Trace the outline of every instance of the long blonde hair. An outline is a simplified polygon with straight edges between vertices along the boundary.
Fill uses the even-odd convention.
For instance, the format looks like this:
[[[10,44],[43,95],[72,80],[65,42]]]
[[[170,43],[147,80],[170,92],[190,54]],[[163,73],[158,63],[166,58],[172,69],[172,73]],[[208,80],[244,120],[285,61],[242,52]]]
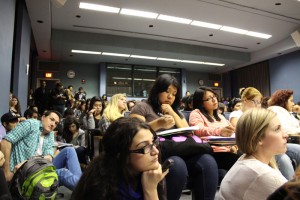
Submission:
[[[240,118],[238,121],[236,128],[236,142],[239,149],[248,156],[250,156],[254,154],[257,150],[259,141],[265,137],[265,132],[271,120],[275,117],[276,117],[276,113],[273,112],[269,110],[261,108],[255,108],[245,112]],[[274,168],[277,168],[275,160],[272,159],[272,160],[269,165]]]
[[[119,109],[118,104],[118,100],[123,97],[127,98],[126,97],[124,94],[119,93],[112,96],[107,105],[105,109],[104,110],[102,118],[103,117],[104,117],[111,122],[112,122],[119,118],[124,116],[125,111],[127,111],[127,104],[125,109],[120,112]]]

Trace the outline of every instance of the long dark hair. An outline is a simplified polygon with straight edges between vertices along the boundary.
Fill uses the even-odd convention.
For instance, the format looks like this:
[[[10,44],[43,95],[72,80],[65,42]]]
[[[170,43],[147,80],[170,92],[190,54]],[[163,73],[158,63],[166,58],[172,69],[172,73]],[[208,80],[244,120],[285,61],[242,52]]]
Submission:
[[[204,116],[209,120],[207,121],[214,122],[213,118],[210,116],[209,115],[206,109],[204,108],[203,103],[204,103],[203,98],[206,92],[208,91],[212,92],[216,97],[217,95],[211,88],[203,86],[204,87],[200,87],[194,92],[193,101],[193,109],[199,109]],[[219,118],[217,109],[216,108],[213,112],[213,115],[216,120],[217,121],[221,121],[220,116]]]
[[[80,125],[78,121],[75,117],[67,117],[64,122],[63,135],[62,133],[63,140],[64,138],[66,142],[69,143],[72,141],[73,136],[69,129],[69,126],[74,123],[76,125],[76,129],[79,130]]]
[[[181,92],[181,88],[180,84],[177,79],[173,76],[168,74],[163,74],[159,76],[154,83],[154,84],[149,93],[148,102],[151,106],[155,113],[160,113],[161,111],[161,104],[159,100],[159,94],[167,91],[169,86],[172,85],[174,85],[177,89],[177,91],[174,102],[173,103],[171,106],[174,111],[180,116],[178,110],[179,104],[180,106]]]
[[[149,129],[156,138],[156,134],[148,124],[137,118],[129,118],[121,117],[114,121],[108,128],[103,138],[103,145],[104,151],[100,157],[95,158],[84,172],[76,188],[73,192],[72,198],[73,200],[90,199],[119,199],[119,190],[120,180],[124,181],[127,186],[131,185],[135,182],[137,177],[131,168],[129,153],[129,149],[132,143],[134,136],[138,133],[140,129]],[[163,187],[159,183],[158,188]],[[163,193],[158,196],[164,197]]]
[[[87,112],[86,113],[88,118],[88,112],[93,109],[93,107],[96,101],[97,103],[97,101],[101,102],[102,106],[102,111],[101,109],[100,115],[102,116],[104,109],[104,103],[102,99],[100,97],[94,96],[90,101],[89,107]]]

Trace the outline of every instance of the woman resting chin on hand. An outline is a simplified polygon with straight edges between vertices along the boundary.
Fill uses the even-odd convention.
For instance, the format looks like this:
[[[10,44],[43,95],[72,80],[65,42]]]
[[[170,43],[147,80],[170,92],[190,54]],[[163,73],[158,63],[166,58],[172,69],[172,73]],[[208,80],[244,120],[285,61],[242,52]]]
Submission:
[[[122,117],[112,122],[103,138],[104,155],[95,158],[85,171],[72,195],[72,199],[76,200],[83,199],[121,199],[152,200],[165,199],[165,194],[163,194],[163,183],[162,181],[168,172],[162,172],[161,166],[159,162],[159,152],[158,147],[159,141],[155,133],[148,124],[136,118],[126,118]]]

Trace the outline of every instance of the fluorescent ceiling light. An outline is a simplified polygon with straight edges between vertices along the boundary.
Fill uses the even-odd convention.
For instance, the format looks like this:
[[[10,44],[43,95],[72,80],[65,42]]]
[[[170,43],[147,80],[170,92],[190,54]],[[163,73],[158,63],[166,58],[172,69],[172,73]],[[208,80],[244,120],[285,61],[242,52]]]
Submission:
[[[112,67],[108,66],[107,68],[112,69],[127,70],[133,70],[131,68],[127,68],[117,67]]]
[[[157,60],[166,61],[179,62],[180,62],[182,61],[178,59],[164,58],[159,58],[158,56]]]
[[[101,54],[101,52],[92,51],[78,50],[71,50],[72,53],[77,53],[90,54]]]
[[[146,69],[134,69],[134,71],[138,71],[149,72],[156,72],[156,70]]]
[[[80,2],[79,7],[79,8],[84,9],[99,11],[106,12],[115,13],[119,13],[120,9],[121,8],[107,6],[96,4],[86,3]]]
[[[239,34],[244,34],[249,31],[247,30],[241,29],[227,26],[223,26],[220,30],[227,31],[227,32],[231,32]]]
[[[207,65],[221,66],[224,66],[226,64],[217,63],[205,62],[202,64]]]
[[[154,82],[156,80],[154,79],[143,79],[143,81],[147,81]]]
[[[218,29],[219,29],[223,26],[221,25],[215,24],[204,22],[194,20],[191,24],[191,25],[203,27],[207,28]]]
[[[181,72],[173,71],[168,71],[162,70],[158,72],[163,73],[179,73]]]
[[[127,78],[119,77],[112,77],[112,79],[126,80],[131,80],[131,78]]]
[[[141,17],[150,18],[154,19],[157,18],[158,14],[158,13],[149,12],[136,10],[122,8],[120,14],[129,15]]]
[[[164,15],[160,14],[157,19],[162,20],[174,22],[185,24],[190,24],[192,20],[184,18],[177,17],[173,16]]]
[[[129,54],[123,54],[115,53],[103,52],[102,55],[113,56],[125,57],[129,57],[131,55]]]
[[[157,57],[153,57],[138,55],[132,55],[129,57],[135,58],[148,59],[154,60],[158,58]]]
[[[257,37],[265,39],[268,39],[273,36],[271,35],[270,35],[262,33],[249,31],[245,34],[247,35],[255,37]]]
[[[204,62],[197,61],[185,60],[180,61],[186,63],[199,64],[204,64]]]

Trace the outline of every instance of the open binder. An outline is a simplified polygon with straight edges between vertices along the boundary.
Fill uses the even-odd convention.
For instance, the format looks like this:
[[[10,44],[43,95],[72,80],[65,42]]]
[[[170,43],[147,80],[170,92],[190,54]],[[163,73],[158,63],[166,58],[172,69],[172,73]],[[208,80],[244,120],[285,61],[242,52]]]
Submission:
[[[179,135],[193,133],[194,130],[198,130],[199,128],[199,126],[190,126],[192,127],[179,128],[166,130],[164,131],[157,132],[157,136],[165,136],[176,135],[181,134]]]

